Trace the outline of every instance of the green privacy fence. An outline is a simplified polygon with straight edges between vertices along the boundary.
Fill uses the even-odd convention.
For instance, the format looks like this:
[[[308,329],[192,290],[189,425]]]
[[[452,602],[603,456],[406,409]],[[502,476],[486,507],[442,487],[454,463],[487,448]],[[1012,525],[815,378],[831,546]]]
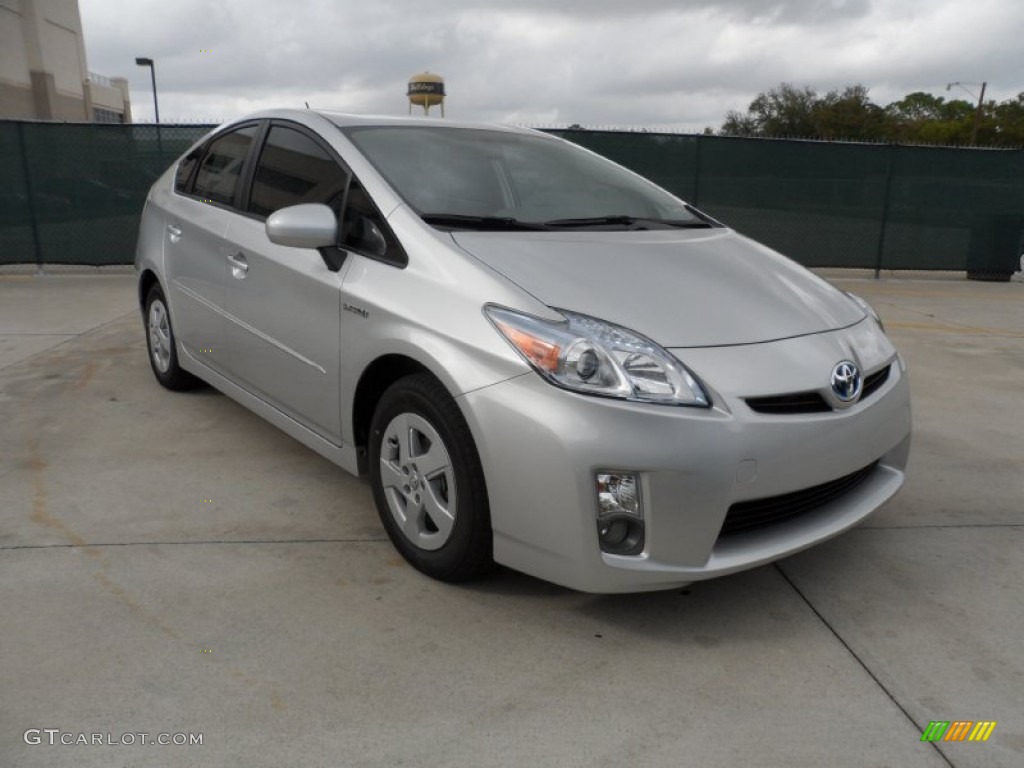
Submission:
[[[132,263],[139,217],[147,191],[157,176],[194,142],[213,127],[201,125],[117,125],[0,121],[0,264],[32,263],[98,265]]]
[[[940,148],[581,130],[550,131],[630,167],[732,227],[809,266],[890,269],[966,270],[976,276],[1007,276],[1018,268],[1024,219],[1024,151]],[[0,121],[0,264],[31,263],[104,265],[132,263],[139,214],[147,189],[158,174],[212,125],[96,125]]]
[[[701,136],[579,131],[554,132],[622,164],[660,184],[735,229],[778,250],[807,266],[918,270],[965,270],[977,277],[1007,276],[1019,268],[1024,220],[1024,150],[991,150]]]

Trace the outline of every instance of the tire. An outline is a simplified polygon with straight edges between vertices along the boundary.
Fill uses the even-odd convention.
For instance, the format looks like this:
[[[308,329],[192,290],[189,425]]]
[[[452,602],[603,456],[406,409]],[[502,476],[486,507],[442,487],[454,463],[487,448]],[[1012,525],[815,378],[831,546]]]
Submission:
[[[166,300],[159,285],[154,285],[148,293],[145,305],[144,320],[149,361],[155,377],[162,386],[173,391],[185,391],[201,386],[203,382],[195,376],[179,367],[176,348],[176,342]]]
[[[370,478],[378,513],[392,543],[412,566],[431,577],[448,582],[467,581],[485,575],[493,566],[492,551],[493,541],[487,494],[480,460],[469,428],[457,404],[441,383],[427,373],[402,377],[386,390],[377,405],[371,424],[369,443]]]

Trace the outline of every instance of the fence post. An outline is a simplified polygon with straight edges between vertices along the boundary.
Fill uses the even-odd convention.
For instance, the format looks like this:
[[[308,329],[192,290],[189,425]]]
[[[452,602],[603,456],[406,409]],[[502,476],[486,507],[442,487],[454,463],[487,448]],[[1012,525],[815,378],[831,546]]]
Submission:
[[[37,273],[40,275],[45,274],[43,270],[43,259],[35,203],[27,154],[23,122],[16,122],[19,151],[25,183],[26,196],[29,210],[29,221],[32,234]]]
[[[158,149],[159,165],[158,175],[166,169],[164,157],[164,149],[162,139],[161,125],[158,121],[156,128]]]
[[[874,276],[875,280],[879,279],[883,261],[885,240],[887,233],[894,160],[895,143],[889,142],[886,159],[886,175],[877,252]]]
[[[701,170],[701,149],[703,140],[703,136],[699,134],[696,137],[696,144],[694,162],[694,174],[693,191],[691,203],[695,207],[699,207],[699,197]]]

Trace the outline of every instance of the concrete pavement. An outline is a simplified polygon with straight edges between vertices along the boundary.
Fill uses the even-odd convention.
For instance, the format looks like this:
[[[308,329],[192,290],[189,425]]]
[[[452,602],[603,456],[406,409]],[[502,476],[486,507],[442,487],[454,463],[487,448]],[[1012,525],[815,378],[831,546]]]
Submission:
[[[456,587],[433,582],[406,566],[383,535],[368,488],[212,389],[176,395],[160,389],[149,371],[130,275],[0,278],[0,766],[822,766],[1018,766],[1024,763],[1024,444],[1024,285],[895,279],[835,281],[875,303],[911,367],[916,429],[910,479],[903,493],[861,527],[827,544],[768,567],[669,593],[608,597],[577,594],[505,570],[482,584]],[[996,720],[998,724],[987,744],[920,742],[929,720]],[[119,741],[126,734],[203,734],[197,745],[60,745],[60,734],[97,734]],[[25,730],[39,729],[41,744],[26,744]],[[59,730],[53,747],[43,729]]]

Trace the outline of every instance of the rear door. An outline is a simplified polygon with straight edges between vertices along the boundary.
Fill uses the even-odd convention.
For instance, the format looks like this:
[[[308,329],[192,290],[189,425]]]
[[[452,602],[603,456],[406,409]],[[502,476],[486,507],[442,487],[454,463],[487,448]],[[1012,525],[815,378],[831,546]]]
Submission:
[[[241,177],[259,129],[257,122],[235,128],[213,138],[202,148],[186,157],[178,167],[174,193],[168,196],[164,252],[168,295],[177,338],[188,355],[221,372],[227,355],[224,342],[225,284],[227,273],[227,244],[225,237],[241,187]]]

